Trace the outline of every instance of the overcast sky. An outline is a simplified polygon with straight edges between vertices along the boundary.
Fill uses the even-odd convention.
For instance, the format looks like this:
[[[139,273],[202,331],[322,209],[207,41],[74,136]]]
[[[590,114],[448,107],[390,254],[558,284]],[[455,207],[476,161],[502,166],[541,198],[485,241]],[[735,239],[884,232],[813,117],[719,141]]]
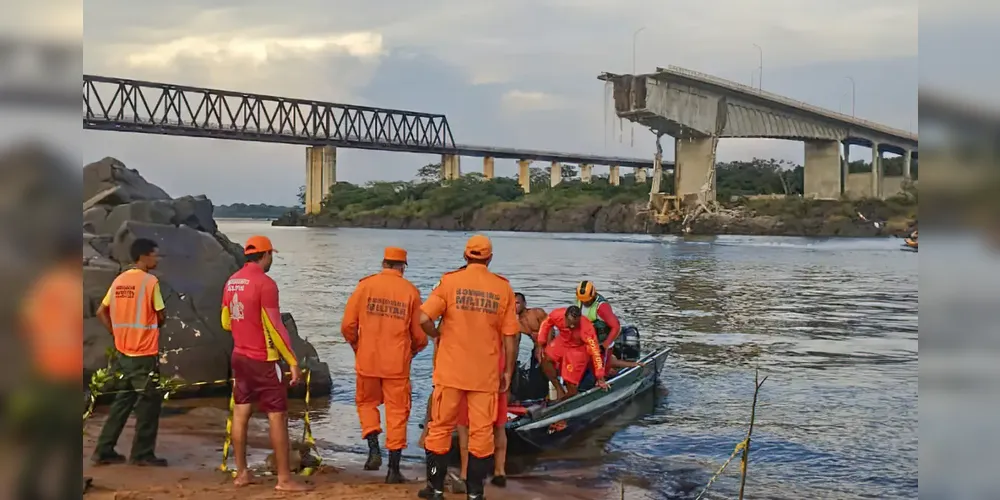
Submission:
[[[917,2],[912,0],[714,0],[710,2],[678,2],[659,0],[441,0],[364,2],[332,0],[238,0],[146,2],[88,0],[84,8],[84,70],[89,73],[304,98],[446,113],[458,143],[644,157],[653,155],[653,135],[636,127],[634,146],[630,146],[628,123],[619,137],[617,120],[605,121],[604,84],[595,78],[602,71],[631,72],[633,32],[645,27],[635,40],[638,72],[672,64],[747,83],[758,80],[758,44],[763,50],[763,88],[835,110],[851,112],[851,76],[857,84],[857,116],[907,130],[917,130]],[[175,196],[205,193],[217,203],[246,202],[293,204],[298,186],[304,184],[304,147],[89,131],[84,133],[85,160],[114,155]],[[342,150],[338,152],[338,179],[352,182],[409,179],[420,165],[440,160],[434,156]],[[801,143],[744,139],[721,141],[719,160],[773,157],[802,162]],[[515,162],[497,160],[497,175],[514,175]],[[463,158],[462,172],[481,170],[481,159]],[[672,156],[672,144],[665,144],[665,155]]]

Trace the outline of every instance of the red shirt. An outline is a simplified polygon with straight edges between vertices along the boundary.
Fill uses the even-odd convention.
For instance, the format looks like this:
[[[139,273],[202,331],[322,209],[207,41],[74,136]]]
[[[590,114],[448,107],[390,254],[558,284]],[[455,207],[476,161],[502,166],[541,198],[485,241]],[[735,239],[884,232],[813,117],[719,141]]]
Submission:
[[[259,361],[277,361],[280,357],[290,365],[297,365],[297,359],[291,347],[290,337],[281,320],[277,285],[257,263],[247,263],[243,268],[230,277],[225,286],[223,297],[222,318],[222,328],[232,332],[234,344],[234,353]]]

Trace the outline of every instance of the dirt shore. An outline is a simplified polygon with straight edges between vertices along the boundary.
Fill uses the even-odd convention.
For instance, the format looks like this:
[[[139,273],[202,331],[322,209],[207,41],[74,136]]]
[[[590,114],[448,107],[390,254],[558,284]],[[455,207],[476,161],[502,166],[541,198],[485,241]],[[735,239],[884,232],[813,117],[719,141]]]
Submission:
[[[319,472],[305,479],[316,488],[305,494],[280,493],[274,490],[274,477],[259,477],[256,484],[238,489],[234,487],[230,476],[219,471],[222,444],[225,433],[225,412],[219,408],[201,408],[168,411],[161,419],[157,454],[171,462],[168,468],[141,468],[122,465],[95,467],[90,465],[89,460],[105,417],[100,412],[86,422],[83,440],[84,466],[83,475],[94,479],[85,497],[96,500],[160,500],[173,499],[238,500],[284,498],[290,497],[307,499],[336,498],[347,500],[376,498],[389,499],[414,499],[424,483],[424,474],[420,463],[404,463],[403,473],[411,482],[405,485],[384,485],[384,472],[367,472],[362,469],[363,457],[346,454],[331,455],[323,453],[324,465]],[[542,477],[526,481],[511,480],[504,490],[487,485],[487,497],[493,499],[520,499],[549,498],[590,499],[606,497],[609,492],[551,482]],[[251,425],[249,443],[251,468],[256,464],[263,464],[266,454],[270,452],[265,421],[253,421]],[[117,452],[127,454],[132,439],[134,422],[130,422],[119,442]],[[449,498],[464,498],[464,495],[449,495]]]

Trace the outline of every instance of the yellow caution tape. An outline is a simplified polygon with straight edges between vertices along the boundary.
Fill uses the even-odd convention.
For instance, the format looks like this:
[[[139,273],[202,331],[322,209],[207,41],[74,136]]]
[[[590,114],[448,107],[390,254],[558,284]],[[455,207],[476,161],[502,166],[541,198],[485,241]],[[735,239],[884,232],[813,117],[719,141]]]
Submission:
[[[739,453],[749,444],[749,438],[747,438],[737,444],[731,455],[718,470],[708,482],[701,492],[696,498],[695,500],[699,500],[703,497],[710,487],[728,466],[738,453]],[[741,470],[746,471],[746,461],[741,459]]]

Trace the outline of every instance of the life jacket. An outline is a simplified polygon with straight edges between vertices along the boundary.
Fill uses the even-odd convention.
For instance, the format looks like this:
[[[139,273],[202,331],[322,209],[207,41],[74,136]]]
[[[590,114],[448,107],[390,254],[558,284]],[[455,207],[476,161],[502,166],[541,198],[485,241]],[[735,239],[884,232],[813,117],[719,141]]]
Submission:
[[[596,298],[589,307],[584,306],[581,301],[577,300],[576,304],[581,310],[582,316],[590,320],[593,324],[597,334],[599,342],[604,342],[611,331],[610,326],[598,317],[598,309],[600,305],[608,302],[601,294],[597,294]]]

